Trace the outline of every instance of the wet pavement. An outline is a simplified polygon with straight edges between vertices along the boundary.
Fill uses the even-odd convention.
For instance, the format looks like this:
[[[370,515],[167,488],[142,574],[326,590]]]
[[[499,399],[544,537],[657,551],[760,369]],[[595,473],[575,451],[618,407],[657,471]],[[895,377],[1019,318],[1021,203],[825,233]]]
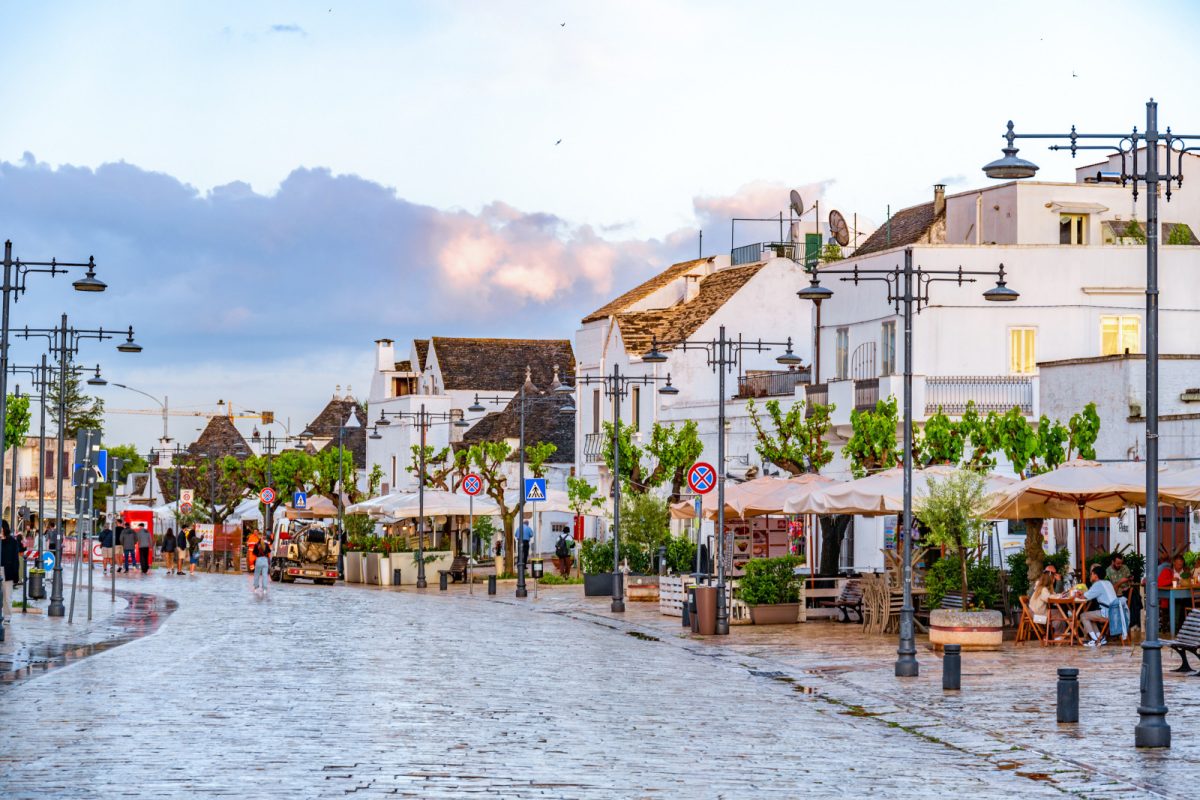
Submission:
[[[620,619],[608,612],[607,601],[582,599],[578,586],[541,591],[536,601],[453,592],[275,585],[264,600],[251,595],[248,580],[234,576],[153,576],[124,582],[128,590],[162,599],[140,601],[95,629],[128,627],[139,614],[160,628],[62,667],[0,687],[0,698],[11,733],[0,753],[0,786],[9,797],[338,797],[351,796],[551,798],[949,796],[1095,797],[1191,796],[1200,779],[1193,729],[1200,678],[1167,677],[1177,747],[1165,753],[1138,753],[1131,745],[1137,664],[1125,650],[1050,652],[1037,647],[964,657],[963,693],[942,696],[937,657],[922,650],[923,676],[904,683],[890,676],[895,644],[888,637],[862,637],[856,628],[825,623],[765,628],[736,627],[729,638],[698,640],[683,634],[677,620],[637,603]],[[1054,723],[1052,668],[1069,659],[1084,667],[1081,724],[1070,729]]]

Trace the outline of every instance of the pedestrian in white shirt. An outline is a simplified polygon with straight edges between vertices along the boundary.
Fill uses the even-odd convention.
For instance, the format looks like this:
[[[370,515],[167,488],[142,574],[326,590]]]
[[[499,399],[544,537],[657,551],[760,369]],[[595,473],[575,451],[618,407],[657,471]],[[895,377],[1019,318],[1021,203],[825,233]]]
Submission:
[[[1086,646],[1101,646],[1106,643],[1106,639],[1100,637],[1096,623],[1108,619],[1110,607],[1116,599],[1116,593],[1112,583],[1104,578],[1102,569],[1098,564],[1092,566],[1089,576],[1092,582],[1087,591],[1082,595],[1085,600],[1096,600],[1099,606],[1098,610],[1084,612],[1081,617],[1082,623],[1090,638]]]

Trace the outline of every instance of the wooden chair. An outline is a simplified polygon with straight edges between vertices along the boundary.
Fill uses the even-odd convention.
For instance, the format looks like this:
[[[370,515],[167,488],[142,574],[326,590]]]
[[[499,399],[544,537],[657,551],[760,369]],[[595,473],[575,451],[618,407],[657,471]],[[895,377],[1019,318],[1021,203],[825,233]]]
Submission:
[[[1020,609],[1020,617],[1015,641],[1019,644],[1030,640],[1032,634],[1044,647],[1047,643],[1048,631],[1047,625],[1035,622],[1028,604],[1029,597],[1023,595],[1019,597]]]
[[[975,597],[969,593],[965,604],[962,592],[948,592],[941,600],[940,608],[950,610],[963,610],[968,607]]]

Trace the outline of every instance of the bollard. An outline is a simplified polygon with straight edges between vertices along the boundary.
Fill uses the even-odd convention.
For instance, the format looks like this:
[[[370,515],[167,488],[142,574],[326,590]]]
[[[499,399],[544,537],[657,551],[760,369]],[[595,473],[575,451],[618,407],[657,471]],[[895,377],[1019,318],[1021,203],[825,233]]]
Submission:
[[[400,586],[402,582],[401,579],[401,569],[397,568],[393,568],[392,585],[395,586]]]
[[[1078,678],[1079,670],[1075,668],[1058,668],[1057,697],[1057,722],[1062,723],[1077,723],[1079,719],[1079,689]]]
[[[658,573],[661,577],[667,575],[666,545],[658,547]]]
[[[488,576],[488,589],[487,591],[488,595],[496,595],[496,575],[493,574]]]
[[[691,633],[698,633],[699,629],[696,602],[696,586],[694,585],[688,589],[689,619]]]
[[[443,571],[439,573],[439,591],[446,591],[448,587],[448,576],[447,572]]]
[[[961,644],[945,644],[944,648],[942,686],[944,690],[961,690]]]
[[[681,625],[685,628],[690,628],[691,624],[690,606],[691,602],[692,594],[689,587],[685,587],[683,600],[681,606]]]

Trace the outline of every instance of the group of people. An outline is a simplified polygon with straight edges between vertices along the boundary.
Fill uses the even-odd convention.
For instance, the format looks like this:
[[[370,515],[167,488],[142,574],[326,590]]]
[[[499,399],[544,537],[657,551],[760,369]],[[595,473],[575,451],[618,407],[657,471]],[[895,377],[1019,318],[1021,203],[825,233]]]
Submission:
[[[1050,600],[1054,597],[1070,599],[1081,604],[1076,612],[1086,634],[1085,647],[1099,647],[1107,644],[1106,630],[1108,635],[1124,637],[1128,632],[1130,616],[1126,598],[1122,596],[1131,583],[1130,573],[1121,556],[1117,553],[1107,571],[1098,564],[1092,565],[1088,576],[1089,584],[1085,590],[1072,587],[1061,593],[1056,593],[1055,588],[1059,578],[1055,565],[1047,565],[1031,590],[1028,602],[1034,623],[1046,626],[1051,641],[1065,641],[1070,622],[1066,617],[1050,618]]]
[[[153,536],[144,523],[138,523],[137,527],[125,526],[118,522],[114,527],[104,527],[99,536],[105,575],[110,568],[117,572],[129,573],[131,566],[139,567],[143,574],[148,573],[151,565],[155,541]],[[185,575],[185,569],[191,574],[195,573],[198,564],[202,536],[192,528],[182,530],[177,534],[170,527],[157,543],[168,575]],[[124,558],[117,559],[118,544]]]

